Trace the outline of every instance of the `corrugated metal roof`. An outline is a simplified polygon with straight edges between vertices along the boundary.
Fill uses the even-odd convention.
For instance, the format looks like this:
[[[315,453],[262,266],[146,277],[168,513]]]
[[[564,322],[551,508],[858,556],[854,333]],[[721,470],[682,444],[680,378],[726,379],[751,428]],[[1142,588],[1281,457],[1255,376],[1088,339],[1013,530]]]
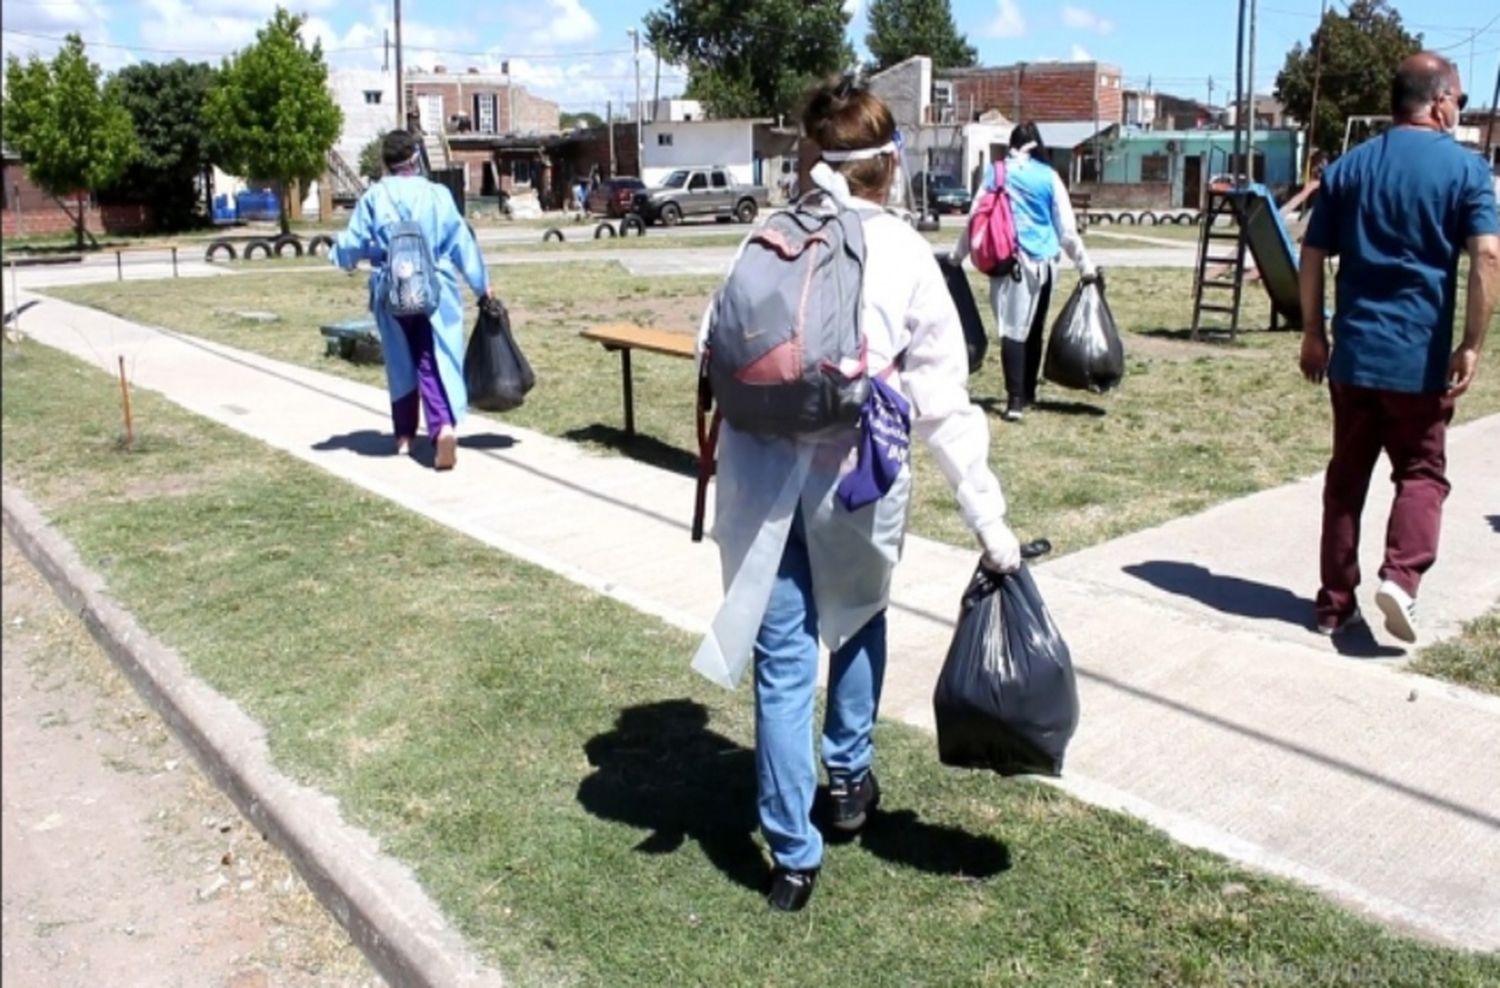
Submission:
[[[1105,120],[1097,121],[1041,122],[1036,123],[1044,144],[1050,149],[1070,150],[1088,141],[1097,135],[1118,125],[1114,122]]]

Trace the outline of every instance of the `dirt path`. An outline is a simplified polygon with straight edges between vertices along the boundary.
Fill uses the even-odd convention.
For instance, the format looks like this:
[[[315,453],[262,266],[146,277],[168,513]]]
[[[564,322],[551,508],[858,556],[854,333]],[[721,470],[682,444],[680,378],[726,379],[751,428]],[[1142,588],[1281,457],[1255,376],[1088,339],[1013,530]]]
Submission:
[[[261,838],[206,779],[25,560],[6,537],[3,546],[3,828],[3,945],[0,978],[7,988],[132,985],[250,988],[340,988],[383,984],[340,928],[321,908],[282,855]]]

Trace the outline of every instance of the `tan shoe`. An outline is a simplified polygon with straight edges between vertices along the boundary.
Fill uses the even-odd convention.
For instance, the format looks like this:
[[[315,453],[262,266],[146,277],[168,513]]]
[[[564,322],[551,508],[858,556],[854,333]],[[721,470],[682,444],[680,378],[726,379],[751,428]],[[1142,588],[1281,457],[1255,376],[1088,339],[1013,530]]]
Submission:
[[[436,450],[434,465],[438,471],[452,470],[456,463],[457,441],[456,432],[452,426],[443,426],[435,440]]]

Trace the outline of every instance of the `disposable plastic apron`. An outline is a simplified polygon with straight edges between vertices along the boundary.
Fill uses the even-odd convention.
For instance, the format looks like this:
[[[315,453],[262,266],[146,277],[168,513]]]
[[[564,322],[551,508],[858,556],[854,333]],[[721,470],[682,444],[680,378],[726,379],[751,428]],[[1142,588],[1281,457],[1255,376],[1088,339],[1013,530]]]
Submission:
[[[721,432],[713,538],[719,545],[726,596],[692,662],[692,668],[722,687],[735,688],[749,664],[797,508],[802,510],[821,640],[830,649],[838,649],[888,604],[892,569],[900,556],[910,499],[910,468],[903,470],[888,493],[876,502],[851,513],[838,503],[836,492],[840,477],[852,467],[857,435],[852,430],[833,440],[798,440],[758,437],[736,431],[726,425]]]

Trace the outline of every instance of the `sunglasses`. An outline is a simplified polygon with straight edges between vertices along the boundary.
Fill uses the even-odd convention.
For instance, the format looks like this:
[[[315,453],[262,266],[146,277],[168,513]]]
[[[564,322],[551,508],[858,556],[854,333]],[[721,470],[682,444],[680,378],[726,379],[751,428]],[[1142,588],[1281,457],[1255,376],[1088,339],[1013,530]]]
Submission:
[[[1454,101],[1459,111],[1463,112],[1466,108],[1468,104],[1468,94],[1464,93],[1454,97],[1451,91],[1443,94]]]

